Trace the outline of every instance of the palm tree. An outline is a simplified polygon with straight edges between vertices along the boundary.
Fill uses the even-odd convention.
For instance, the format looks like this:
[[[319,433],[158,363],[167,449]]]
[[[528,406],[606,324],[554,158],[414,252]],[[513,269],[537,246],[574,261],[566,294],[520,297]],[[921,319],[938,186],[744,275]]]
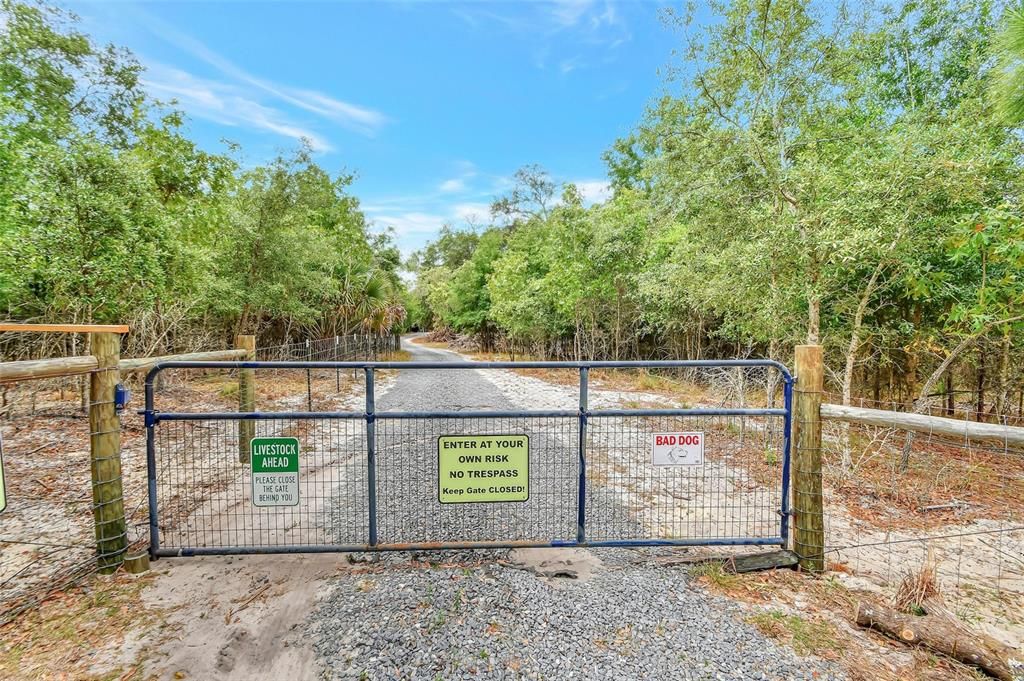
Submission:
[[[991,87],[991,96],[994,107],[1001,120],[1009,125],[1017,126],[1024,122],[1024,5],[1007,9],[1004,19],[1004,27],[994,40],[993,49],[997,62],[994,69]]]

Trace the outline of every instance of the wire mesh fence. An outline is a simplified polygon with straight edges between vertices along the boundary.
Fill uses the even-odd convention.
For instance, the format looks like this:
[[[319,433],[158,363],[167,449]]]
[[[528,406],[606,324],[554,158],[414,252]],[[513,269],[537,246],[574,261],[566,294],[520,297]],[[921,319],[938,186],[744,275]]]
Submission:
[[[588,487],[589,537],[595,541],[640,539],[650,533],[661,539],[700,541],[749,537],[767,539],[780,536],[780,514],[783,508],[784,418],[777,416],[699,415],[682,416],[593,417],[588,422],[587,473],[591,483]],[[649,453],[653,433],[699,432],[704,435],[705,461],[699,466],[654,466]]]
[[[892,595],[903,581],[924,570],[935,572],[945,599],[965,621],[977,624],[990,634],[1010,644],[1024,639],[1024,450],[1007,444],[975,441],[932,433],[911,433],[901,429],[856,425],[826,419],[823,434],[827,557],[831,569],[850,573],[859,585]]]
[[[162,546],[224,548],[243,546],[263,548],[353,543],[366,541],[368,497],[365,436],[362,420],[271,420],[257,421],[254,437],[295,437],[299,440],[300,457],[298,503],[292,506],[258,507],[252,503],[252,467],[238,458],[238,421],[172,421],[161,425],[155,442],[158,500]]]
[[[98,568],[90,458],[89,389],[90,374],[0,384],[0,422],[8,506],[0,518],[0,622],[7,621],[53,592],[71,585]],[[147,471],[144,420],[136,412],[138,397],[120,414],[122,478],[129,545],[135,550],[148,542]],[[166,407],[221,411],[238,409],[238,372],[183,371],[162,380],[158,391]],[[262,409],[286,409],[306,402],[307,384],[303,375],[290,383],[270,380],[256,387]],[[398,345],[396,337],[352,337],[338,340],[338,357],[360,361],[392,356]],[[334,373],[314,376],[315,401],[320,407],[341,408],[349,390],[358,393],[361,380],[336,382]],[[182,505],[194,504],[200,513],[212,503],[223,503],[202,479],[194,477],[176,487]],[[216,486],[221,463],[215,451],[204,471]],[[334,339],[310,342],[315,352],[334,353]],[[121,380],[139,394],[140,378],[122,373]],[[287,352],[280,347],[260,349],[264,353]],[[207,442],[216,451],[217,438],[210,434]],[[189,497],[187,482],[198,487]]]
[[[153,412],[156,507],[153,545],[162,556],[182,553],[386,549],[420,546],[594,544],[782,544],[785,534],[787,435],[788,412],[782,408],[735,406],[616,410],[587,408],[585,377],[574,410],[494,410],[465,393],[458,402],[420,382],[421,411],[375,409],[372,389],[376,372],[395,368],[368,371],[368,391],[349,394],[340,411],[251,415]],[[524,438],[529,455],[516,487],[478,475],[477,483],[451,493],[477,495],[469,504],[448,500],[441,453],[442,439],[465,437],[496,439]],[[239,460],[241,424],[256,418],[256,437],[296,438],[301,452],[297,503],[276,510],[258,507],[251,466]],[[659,433],[700,435],[702,450],[698,461],[655,462],[653,447]],[[281,375],[352,368],[296,364],[256,366],[256,384],[290,382]],[[429,371],[432,375],[463,373],[476,365],[462,364],[403,368],[399,374]],[[498,492],[522,488],[524,497],[509,501]],[[389,390],[399,393],[413,385],[398,378]],[[704,367],[705,377],[720,377],[718,367]],[[741,369],[764,373],[764,366]],[[485,497],[497,493],[499,504]],[[759,401],[743,396],[741,404]],[[763,403],[775,401],[765,392]]]
[[[34,399],[11,400],[12,409],[0,421],[8,505],[0,521],[0,621],[8,621],[50,594],[69,585],[98,568],[94,516],[95,508],[91,471],[90,440],[92,432],[87,411],[82,410],[77,378],[39,381],[19,392],[21,398],[34,394]],[[146,467],[143,448],[131,447],[132,435],[127,433],[127,446],[122,451],[122,480],[125,493],[129,543],[136,545],[146,537]]]
[[[340,362],[373,361],[394,359],[400,350],[400,337],[393,335],[346,335],[272,346],[256,347],[256,361],[275,361]],[[325,404],[320,401],[352,390],[362,379],[359,370],[311,368],[300,372],[292,371],[264,370],[263,376],[277,382],[273,394],[278,395],[282,392],[289,392],[298,405],[309,411],[322,408]],[[298,399],[302,394],[305,398],[303,406]],[[262,384],[267,385],[266,379]]]

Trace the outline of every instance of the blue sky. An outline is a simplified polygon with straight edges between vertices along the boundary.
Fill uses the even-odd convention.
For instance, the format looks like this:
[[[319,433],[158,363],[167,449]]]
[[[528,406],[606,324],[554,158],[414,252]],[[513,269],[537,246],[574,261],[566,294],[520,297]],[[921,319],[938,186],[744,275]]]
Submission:
[[[661,91],[660,71],[678,40],[660,24],[656,3],[565,0],[557,2],[136,3],[70,3],[70,8],[83,19],[83,29],[97,39],[130,48],[147,69],[144,85],[158,99],[173,100],[190,116],[189,132],[205,149],[223,150],[222,138],[242,144],[245,164],[259,164],[306,136],[313,142],[318,162],[333,173],[345,168],[359,175],[353,190],[377,229],[392,226],[404,254],[422,246],[446,222],[456,225],[485,223],[489,200],[507,190],[511,174],[523,164],[540,163],[559,181],[576,181],[589,201],[600,200],[607,190],[601,153],[639,121],[647,104]]]

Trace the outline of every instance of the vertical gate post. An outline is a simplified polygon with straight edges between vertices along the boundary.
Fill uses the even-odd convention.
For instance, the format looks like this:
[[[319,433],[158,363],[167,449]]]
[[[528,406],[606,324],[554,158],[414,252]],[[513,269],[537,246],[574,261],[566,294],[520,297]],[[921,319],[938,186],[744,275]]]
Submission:
[[[370,546],[377,546],[377,509],[376,486],[376,435],[375,412],[374,379],[374,367],[366,367],[365,372],[365,407],[367,458],[368,510],[368,529]]]
[[[334,346],[333,361],[340,361],[339,346],[339,337],[336,335],[334,338]],[[336,392],[340,394],[340,368],[336,367]]]
[[[311,369],[307,368],[306,372],[307,384],[307,407],[308,411],[312,411],[312,382]],[[306,361],[312,361],[312,354],[311,343],[308,338],[306,341]]]
[[[127,547],[127,536],[123,494],[120,437],[120,420],[115,405],[115,393],[119,382],[120,334],[103,332],[91,334],[91,350],[97,361],[97,369],[90,375],[90,399],[89,410],[91,471],[93,506],[99,568],[100,573],[113,573],[122,564]]]
[[[578,434],[578,465],[579,469],[578,488],[577,531],[577,543],[582,544],[586,541],[585,525],[586,515],[586,448],[588,409],[588,396],[589,368],[583,365],[580,369],[579,380],[579,411]]]
[[[238,371],[239,391],[239,413],[255,412],[255,370],[242,368]],[[249,463],[250,458],[251,442],[255,435],[255,421],[249,420],[240,420],[238,425],[239,431],[239,444],[238,459],[241,464]],[[243,361],[255,361],[256,340],[254,335],[238,335],[235,339],[235,348],[247,351]]]
[[[823,386],[823,365],[822,348],[818,345],[801,345],[796,347],[795,358],[796,382],[792,440],[795,445],[792,473],[793,507],[793,550],[798,555],[800,568],[812,572],[821,572],[825,570],[824,551],[824,529],[822,479],[822,439],[820,409]]]

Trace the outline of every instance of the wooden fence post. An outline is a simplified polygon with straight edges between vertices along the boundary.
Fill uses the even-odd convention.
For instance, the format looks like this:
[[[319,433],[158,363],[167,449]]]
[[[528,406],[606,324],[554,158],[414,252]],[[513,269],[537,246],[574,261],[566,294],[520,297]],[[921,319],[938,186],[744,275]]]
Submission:
[[[255,371],[251,369],[240,369],[238,373],[239,383],[239,412],[255,412]],[[239,420],[239,463],[249,463],[251,441],[255,435],[255,421],[247,420]],[[255,361],[256,340],[254,335],[237,335],[235,341],[235,348],[247,351],[243,361]]]
[[[120,422],[115,406],[115,394],[119,379],[120,334],[101,332],[91,334],[91,351],[97,362],[97,369],[90,375],[90,396],[89,409],[91,470],[93,505],[99,567],[101,573],[113,573],[122,564],[127,547],[127,535],[123,493],[120,439]]]
[[[824,529],[822,479],[822,439],[820,410],[823,388],[823,359],[821,345],[801,345],[796,347],[795,356],[796,383],[794,393],[793,434],[792,440],[795,444],[792,470],[794,550],[798,557],[800,568],[812,572],[821,572],[825,570],[824,551]]]

